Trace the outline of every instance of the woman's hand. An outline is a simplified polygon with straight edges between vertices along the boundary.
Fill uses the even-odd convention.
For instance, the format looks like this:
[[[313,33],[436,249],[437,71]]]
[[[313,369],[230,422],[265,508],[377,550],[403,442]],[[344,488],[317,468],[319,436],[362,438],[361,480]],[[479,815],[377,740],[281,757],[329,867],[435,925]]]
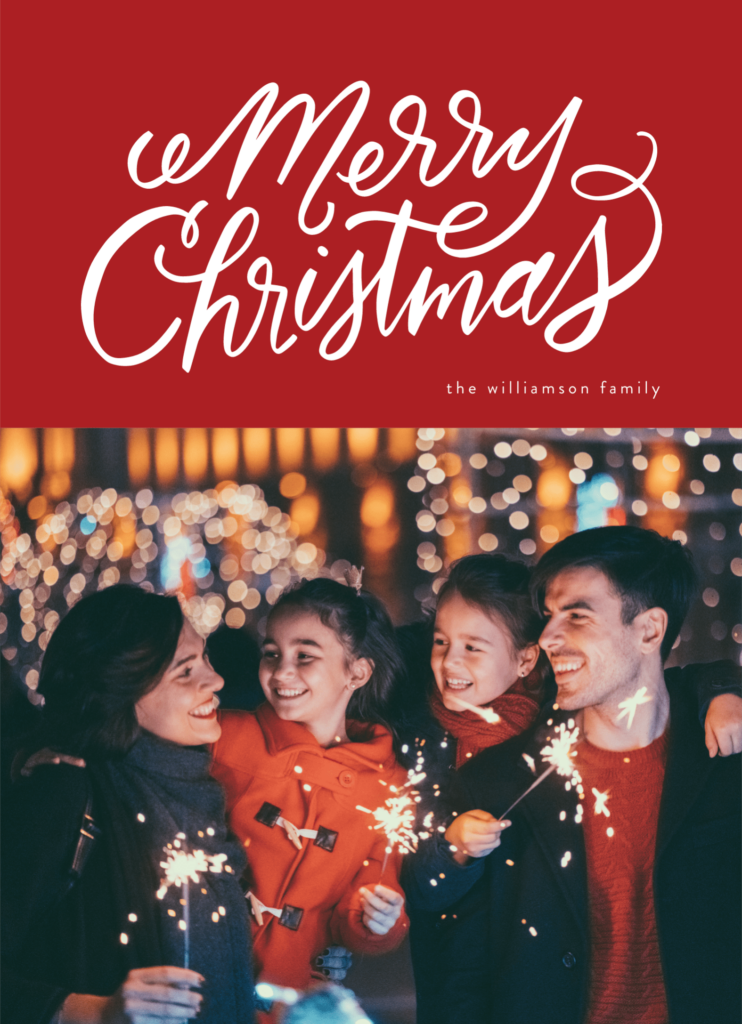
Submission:
[[[705,721],[705,740],[710,756],[728,756],[742,751],[742,698],[732,693],[728,693],[719,695],[712,699],[709,705]]]
[[[470,858],[480,858],[487,855],[500,845],[502,830],[510,826],[510,821],[500,821],[485,811],[476,809],[458,815],[446,831],[445,839],[457,849],[452,854],[457,863],[465,865]]]
[[[183,1021],[195,1018],[199,1012],[203,995],[190,990],[203,984],[204,978],[196,972],[180,967],[161,966],[132,970],[114,995],[107,997],[73,994],[67,997],[57,1017],[58,1024],[157,1024],[161,1021]]]
[[[87,766],[85,760],[61,753],[48,748],[43,748],[30,756],[25,762],[23,766],[20,770],[20,775],[25,776],[30,776],[33,770],[40,765],[66,763],[83,768]]]
[[[384,935],[388,933],[401,915],[404,903],[404,897],[395,890],[378,883],[372,891],[365,887],[361,887],[359,891],[362,897],[363,913],[363,921],[367,928],[375,934]]]

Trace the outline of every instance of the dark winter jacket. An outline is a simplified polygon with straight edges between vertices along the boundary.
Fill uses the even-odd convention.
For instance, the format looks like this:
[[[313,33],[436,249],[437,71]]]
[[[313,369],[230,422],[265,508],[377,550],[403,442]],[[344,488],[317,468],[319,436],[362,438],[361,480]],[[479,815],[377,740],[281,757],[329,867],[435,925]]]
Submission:
[[[578,802],[574,790],[565,793],[564,780],[553,773],[508,815],[514,825],[503,833],[502,845],[490,855],[459,868],[443,840],[426,845],[408,867],[406,886],[410,906],[438,916],[439,973],[436,996],[445,1024],[534,1024],[580,1024],[585,1015],[590,975],[589,922],[584,839],[571,807]],[[740,756],[709,759],[699,722],[696,695],[682,686],[671,686],[670,741],[658,826],[654,884],[656,920],[671,1024],[736,1024],[740,1019]],[[521,736],[483,752],[456,775],[459,810],[482,808],[498,817],[534,781],[523,752],[536,759],[545,739],[538,724]],[[523,920],[539,922],[537,942],[522,924]],[[573,854],[568,871],[560,865],[565,848]],[[566,820],[560,820],[554,808],[566,808]]]
[[[141,963],[134,948],[119,941],[128,886],[152,893],[157,884],[146,858],[122,858],[108,840],[110,815],[117,812],[96,799],[94,815],[102,836],[94,841],[78,884],[71,885],[71,870],[87,804],[92,788],[88,772],[65,764],[38,767],[31,777],[14,785],[4,808],[2,871],[3,875],[2,950],[3,963],[2,1018],[15,1024],[43,1024],[50,1019],[70,992],[112,995],[131,968],[161,963],[160,938],[154,915],[140,918],[136,935],[149,960]]]
[[[163,915],[170,891],[160,901],[155,896],[162,874],[158,866],[166,854],[147,839],[162,825],[169,838],[173,800],[155,767],[143,776],[155,787],[151,793],[139,792],[136,815],[127,800],[122,769],[106,762],[83,769],[64,764],[43,766],[11,787],[3,810],[2,1019],[10,1024],[46,1024],[70,992],[111,996],[133,968],[182,963],[182,939],[175,941],[177,922]],[[221,874],[208,877],[194,893],[191,910],[191,966],[206,976],[202,1017],[216,1024],[246,1024],[254,1017],[247,912],[237,878],[245,859],[239,846],[234,868],[225,866]],[[216,782],[208,776],[207,752],[175,747],[175,752],[193,770],[182,778],[173,775],[174,783],[189,790],[194,818],[208,806],[222,821],[214,821],[214,841],[226,842],[223,797]],[[214,924],[211,914],[206,932],[198,927],[207,900],[224,904],[231,913]],[[84,840],[89,854],[83,867],[76,859],[81,831],[96,838]],[[212,943],[210,929],[220,928]],[[76,876],[70,872],[74,861],[79,869]],[[84,816],[91,811],[94,825]]]

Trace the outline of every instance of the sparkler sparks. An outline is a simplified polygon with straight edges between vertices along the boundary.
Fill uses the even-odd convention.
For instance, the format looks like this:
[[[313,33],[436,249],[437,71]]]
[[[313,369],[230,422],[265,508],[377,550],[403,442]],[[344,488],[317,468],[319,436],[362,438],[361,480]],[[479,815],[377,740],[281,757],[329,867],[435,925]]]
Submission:
[[[535,774],[536,772],[536,767],[534,759],[528,754],[524,752],[522,756],[532,773]]]
[[[405,852],[411,852],[416,849],[418,838],[413,829],[415,818],[415,806],[413,798],[406,794],[390,797],[382,806],[372,810],[358,804],[356,809],[373,815],[377,822],[373,829],[383,830],[388,840],[390,848],[396,845]]]
[[[383,830],[387,838],[387,844],[381,873],[382,877],[390,854],[395,846],[403,853],[415,852],[420,836],[414,830],[416,811],[416,804],[419,800],[419,795],[416,790],[405,791],[425,778],[425,774],[411,769],[408,773],[408,782],[400,789],[394,786],[389,787],[395,794],[385,801],[383,805],[373,810],[357,804],[356,809],[372,815],[376,820],[377,824],[373,826],[373,830]]]
[[[476,706],[454,695],[449,695],[449,698],[455,703],[464,709],[471,711],[484,719],[484,721],[490,724],[498,724],[501,720],[500,716],[490,708]]]
[[[169,885],[183,886],[188,880],[198,883],[200,873],[209,871],[213,873],[221,873],[224,868],[227,854],[208,855],[202,850],[196,850],[189,853],[181,849],[164,849],[168,859],[159,863],[164,870],[164,877],[160,888],[157,893],[158,898],[162,899]]]
[[[634,696],[623,701],[618,704],[619,708],[623,709],[617,717],[617,721],[627,715],[626,729],[630,729],[632,725],[637,708],[641,704],[649,703],[652,699],[651,695],[647,695],[647,687],[643,686],[634,695]]]
[[[581,778],[571,759],[576,755],[576,750],[571,749],[576,742],[579,735],[579,727],[567,728],[564,724],[560,724],[556,731],[557,735],[553,737],[549,737],[550,741],[540,752],[541,757],[550,765],[510,807],[500,816],[500,820],[504,819],[516,805],[545,779],[549,775],[556,770],[559,775],[569,776],[566,786],[567,790],[581,782]]]
[[[156,895],[158,899],[163,899],[170,885],[180,886],[182,895],[183,917],[178,923],[178,928],[184,932],[184,967],[189,967],[190,881],[199,883],[201,874],[206,872],[219,873],[231,870],[227,864],[227,854],[207,854],[202,850],[187,851],[182,848],[182,843],[186,838],[185,833],[178,833],[172,844],[164,848],[166,859],[160,862],[160,866],[165,872]],[[211,828],[206,831],[212,836],[215,832]],[[169,914],[174,916],[174,911],[170,910]]]
[[[560,776],[567,776],[574,782],[575,767],[572,759],[576,754],[576,750],[572,749],[579,735],[579,728],[568,729],[562,722],[556,729],[556,736],[550,738],[550,742],[540,752],[541,758],[551,764]]]
[[[594,812],[596,815],[601,813],[610,818],[610,812],[606,806],[606,802],[609,797],[608,790],[604,793],[599,792],[596,788],[592,788],[592,792],[595,798]]]

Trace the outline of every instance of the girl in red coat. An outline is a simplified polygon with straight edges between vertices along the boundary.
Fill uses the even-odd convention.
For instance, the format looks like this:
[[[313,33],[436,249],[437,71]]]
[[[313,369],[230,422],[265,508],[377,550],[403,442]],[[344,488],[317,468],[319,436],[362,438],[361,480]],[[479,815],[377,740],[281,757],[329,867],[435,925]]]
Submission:
[[[268,618],[259,677],[267,701],[255,712],[226,712],[221,715],[222,735],[213,749],[213,773],[225,787],[230,825],[248,849],[249,893],[253,919],[253,954],[257,977],[273,984],[304,988],[311,979],[311,961],[329,945],[340,945],[357,952],[384,953],[402,942],[408,923],[398,882],[400,854],[393,853],[380,884],[387,840],[371,816],[358,808],[376,809],[390,797],[390,786],[404,786],[408,776],[395,760],[390,733],[375,709],[383,707],[394,677],[402,669],[390,620],[381,603],[360,588],[360,578],[354,588],[325,578],[308,581],[281,596]]]

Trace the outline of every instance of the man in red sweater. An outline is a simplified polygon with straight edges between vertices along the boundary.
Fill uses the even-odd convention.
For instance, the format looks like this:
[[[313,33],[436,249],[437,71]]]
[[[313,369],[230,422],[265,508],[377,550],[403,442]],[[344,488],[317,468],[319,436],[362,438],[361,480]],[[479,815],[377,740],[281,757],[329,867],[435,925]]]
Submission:
[[[668,631],[669,611],[659,606],[638,609],[629,597],[628,616],[624,610],[624,600],[614,581],[597,565],[577,563],[554,574],[543,568],[539,576],[548,580],[542,605],[547,624],[539,641],[550,659],[557,684],[559,709],[576,712],[574,718],[582,739],[575,760],[582,782],[583,827],[586,856],[590,935],[590,982],[586,1024],[611,1024],[618,1021],[666,1024],[668,1013],[654,905],[653,879],[658,818],[667,757],[670,701],[663,673],[662,642]]]
[[[460,772],[460,809],[484,808],[482,828],[499,828],[496,821],[545,767],[541,753],[561,730],[579,737],[565,775],[554,772],[507,815],[513,825],[503,830],[500,849],[460,866],[451,857],[443,873],[451,893],[458,889],[457,924],[451,931],[450,1022],[511,1024],[737,1024],[740,1019],[740,764],[738,741],[720,757],[707,756],[696,696],[685,688],[680,670],[663,673],[663,666],[695,593],[696,581],[689,553],[678,543],[634,527],[610,527],[575,533],[550,550],[534,570],[534,595],[547,621],[540,642],[550,659],[558,688],[556,702],[530,732],[486,751]]]

